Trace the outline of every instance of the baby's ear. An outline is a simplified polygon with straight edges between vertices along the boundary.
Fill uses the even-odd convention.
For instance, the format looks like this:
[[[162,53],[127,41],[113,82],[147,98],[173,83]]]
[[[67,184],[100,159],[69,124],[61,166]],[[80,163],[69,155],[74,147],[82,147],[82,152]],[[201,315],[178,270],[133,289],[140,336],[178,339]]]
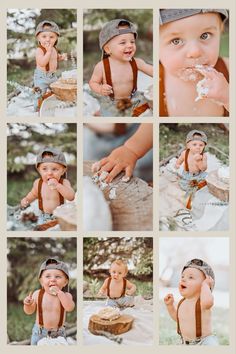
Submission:
[[[109,46],[107,44],[104,46],[104,50],[106,54],[110,55],[111,53]]]

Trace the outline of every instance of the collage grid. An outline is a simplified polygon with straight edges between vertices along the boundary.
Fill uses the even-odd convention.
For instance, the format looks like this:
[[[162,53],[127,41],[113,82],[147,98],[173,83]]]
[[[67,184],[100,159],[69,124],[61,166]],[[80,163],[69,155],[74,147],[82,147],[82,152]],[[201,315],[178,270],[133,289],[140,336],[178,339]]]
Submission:
[[[58,231],[34,231],[30,229],[15,229],[9,216],[10,210],[6,213],[2,207],[1,224],[1,234],[7,236],[1,243],[2,274],[0,279],[4,285],[1,297],[1,303],[6,305],[3,310],[5,321],[5,326],[1,325],[0,331],[1,335],[0,343],[5,353],[11,353],[14,349],[8,342],[8,334],[11,324],[9,320],[10,311],[17,311],[11,305],[11,296],[9,296],[10,282],[16,285],[21,292],[20,296],[13,294],[13,300],[17,297],[18,305],[24,300],[27,281],[22,277],[15,281],[14,277],[19,276],[21,272],[29,277],[30,287],[37,289],[37,282],[28,272],[24,271],[24,262],[19,262],[22,252],[29,253],[25,258],[29,263],[30,253],[30,248],[38,247],[38,253],[32,265],[40,264],[43,254],[43,260],[47,258],[46,246],[55,255],[64,257],[65,262],[71,266],[70,275],[72,279],[71,285],[71,292],[77,297],[77,304],[74,317],[69,315],[69,320],[77,325],[77,344],[73,343],[73,333],[71,346],[69,351],[74,352],[79,349],[86,353],[94,352],[94,344],[103,347],[115,339],[96,336],[94,343],[85,326],[90,316],[101,309],[101,298],[91,311],[91,289],[97,292],[101,286],[101,280],[112,270],[111,265],[102,258],[101,264],[106,265],[102,268],[103,273],[97,285],[96,281],[96,266],[92,268],[96,263],[93,258],[99,259],[98,255],[103,252],[109,257],[110,263],[120,256],[112,247],[112,242],[123,252],[122,257],[128,264],[131,275],[130,288],[135,274],[134,260],[130,261],[124,250],[131,252],[133,258],[141,259],[148,251],[152,263],[150,267],[150,260],[144,261],[144,266],[153,268],[147,273],[147,278],[152,285],[144,289],[140,288],[140,283],[135,282],[139,294],[146,293],[145,302],[142,302],[142,296],[137,296],[136,308],[140,307],[138,314],[142,319],[141,330],[145,327],[151,331],[136,341],[130,336],[124,337],[124,344],[130,345],[131,351],[135,348],[135,353],[144,349],[153,354],[157,350],[168,353],[179,350],[183,353],[186,349],[182,347],[174,347],[168,344],[176,344],[175,328],[167,317],[163,299],[167,294],[166,290],[172,290],[177,297],[176,292],[177,277],[186,261],[195,258],[205,257],[214,261],[214,266],[218,266],[216,272],[222,283],[221,288],[216,289],[218,305],[220,309],[214,317],[215,322],[221,318],[223,328],[214,327],[221,335],[219,353],[233,352],[235,345],[235,340],[232,336],[231,325],[235,325],[235,320],[229,310],[229,284],[235,275],[235,269],[229,273],[230,266],[235,266],[235,258],[233,234],[234,218],[232,208],[225,208],[225,214],[221,216],[222,227],[217,227],[216,222],[207,229],[202,227],[201,220],[195,224],[195,229],[181,226],[173,229],[169,215],[165,213],[168,203],[173,203],[173,199],[168,200],[168,192],[169,186],[162,190],[163,184],[173,171],[159,170],[159,163],[174,154],[174,149],[178,146],[183,147],[182,142],[188,132],[194,130],[206,130],[207,134],[214,134],[209,139],[209,145],[213,147],[215,140],[220,139],[214,151],[218,150],[221,145],[225,148],[221,152],[223,157],[224,165],[230,165],[230,176],[235,175],[235,164],[231,150],[235,145],[233,135],[235,131],[235,124],[232,120],[236,105],[232,102],[229,118],[209,117],[188,118],[182,117],[164,118],[159,116],[158,110],[159,104],[158,100],[153,99],[153,117],[145,116],[137,118],[131,117],[86,117],[84,113],[84,101],[86,92],[82,92],[84,75],[83,71],[86,66],[85,59],[86,44],[83,32],[85,21],[86,7],[90,12],[97,8],[92,0],[87,6],[71,1],[66,5],[67,9],[75,9],[77,21],[76,33],[77,45],[74,49],[78,64],[77,75],[77,85],[78,89],[76,115],[71,117],[71,106],[65,108],[69,113],[69,117],[52,116],[22,115],[8,115],[5,102],[7,102],[6,84],[8,77],[6,70],[8,64],[6,57],[3,61],[5,68],[1,68],[2,83],[1,88],[3,93],[1,101],[1,111],[4,118],[1,123],[1,137],[2,143],[1,160],[3,167],[1,200],[2,205],[9,204],[10,189],[14,187],[9,181],[14,173],[10,173],[9,164],[12,163],[14,172],[14,159],[9,152],[17,152],[20,139],[25,140],[25,144],[29,144],[30,136],[35,138],[35,146],[26,146],[26,152],[37,151],[41,138],[44,145],[54,146],[51,139],[56,139],[57,144],[64,143],[70,152],[65,157],[71,161],[67,176],[77,194],[77,212],[71,217],[77,219],[77,231],[72,225],[72,230]],[[127,203],[132,214],[131,219],[133,223],[138,222],[139,228],[131,226],[131,230],[122,228],[122,222],[126,222],[126,205],[121,202],[124,212],[120,209],[117,213],[122,219],[120,228],[112,229],[108,227],[105,231],[98,231],[94,228],[85,229],[84,223],[89,226],[92,220],[84,217],[83,213],[90,215],[90,205],[86,198],[83,177],[85,148],[89,152],[89,148],[85,146],[86,140],[91,136],[83,134],[87,126],[113,126],[114,122],[119,128],[125,124],[131,127],[136,123],[145,125],[152,124],[153,130],[153,151],[152,162],[153,178],[146,182],[153,182],[152,186],[145,187],[149,192],[152,187],[151,197],[146,193],[147,203],[139,206],[139,215],[135,216],[136,205],[131,205],[136,201],[134,192],[130,192],[131,198]],[[146,11],[153,11],[152,26],[153,43],[158,43],[159,33],[155,28],[159,27],[158,11],[165,6],[160,1],[160,4],[147,4]],[[153,83],[158,82],[159,71],[157,58],[159,57],[157,45],[153,45],[151,62],[153,63]],[[6,33],[7,24],[6,19],[8,8],[17,9],[18,5],[9,6],[1,12],[1,30]],[[235,7],[228,2],[227,7],[230,13],[230,19],[229,34],[233,34],[233,22]],[[149,221],[144,227],[146,209],[153,213],[152,220],[152,228]],[[142,1],[137,1],[136,8],[132,2],[128,8],[132,9],[137,8],[137,12],[144,8]],[[230,52],[232,56],[231,62],[235,56],[235,46],[230,38]],[[28,171],[32,176],[27,188],[37,176],[32,167]],[[99,7],[106,9],[114,9],[111,3],[104,2]],[[50,5],[50,9],[65,9],[63,1],[59,1],[58,7]],[[22,9],[37,9],[38,7],[26,2]],[[154,83],[153,88],[153,97],[158,97],[159,89]],[[114,347],[115,352],[125,352],[126,348],[122,346]],[[90,139],[91,147],[98,151],[95,140]],[[17,195],[21,195],[20,189],[27,190],[23,184],[18,186]],[[89,293],[83,298],[87,285],[92,283]],[[42,2],[41,9],[49,9],[48,3]],[[123,11],[125,4],[121,1],[118,10]],[[126,316],[132,315],[132,308],[125,311]],[[29,135],[19,134],[28,127]],[[88,277],[89,272],[95,277],[95,282]],[[235,207],[235,197],[231,198],[230,203]],[[230,192],[235,196],[235,187],[231,187]],[[112,207],[116,202],[111,198],[109,203]],[[230,76],[234,77],[235,69],[231,69]],[[147,313],[151,313],[150,317],[142,313],[143,308]],[[179,257],[180,261],[171,261],[175,256]],[[185,8],[186,4],[182,2],[178,7]],[[178,214],[175,220],[184,220]],[[235,301],[230,305],[235,311]],[[139,184],[139,179],[135,176],[134,181]],[[96,197],[89,203],[97,203]],[[85,264],[85,260],[91,263],[90,267]],[[18,178],[26,175],[22,174],[16,174]],[[25,347],[16,346],[21,351]],[[235,289],[231,289],[232,295],[235,294]],[[148,49],[144,46],[141,53]],[[236,87],[232,78],[232,87]],[[139,248],[139,252],[135,253],[135,248]],[[191,213],[188,213],[187,218],[191,218]],[[199,210],[200,215],[197,219],[201,219],[202,215]],[[96,160],[90,157],[85,160]],[[168,332],[171,336],[168,343]],[[88,61],[91,70],[92,63]],[[93,17],[91,15],[91,21],[95,21]],[[39,128],[32,129],[33,125]],[[19,286],[22,281],[24,286]],[[33,167],[33,161],[29,164]],[[170,173],[166,178],[166,172]],[[204,273],[206,277],[210,273]],[[11,263],[12,269],[8,268]],[[99,131],[96,135],[100,137]],[[215,257],[220,258],[218,262]],[[173,8],[173,4],[168,6]],[[192,8],[200,7],[196,5]],[[223,200],[223,205],[227,203]],[[71,222],[73,226],[75,220]],[[99,209],[99,205],[95,206]],[[138,274],[142,274],[142,270]],[[152,311],[150,307],[152,303]]]

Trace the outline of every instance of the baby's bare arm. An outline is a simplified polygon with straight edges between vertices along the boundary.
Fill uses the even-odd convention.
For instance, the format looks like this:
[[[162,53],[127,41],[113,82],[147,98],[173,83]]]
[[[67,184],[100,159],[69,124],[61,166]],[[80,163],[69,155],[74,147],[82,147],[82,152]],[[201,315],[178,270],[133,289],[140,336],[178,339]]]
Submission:
[[[130,296],[134,294],[136,290],[136,288],[135,284],[134,284],[129,281],[127,281],[126,286],[127,287],[126,294]]]
[[[177,168],[178,169],[182,164],[184,160],[185,152],[187,151],[183,151],[179,157],[176,161],[175,168]]]
[[[22,207],[26,207],[32,202],[36,199],[38,198],[38,185],[39,179],[38,179],[34,181],[32,189],[21,201],[21,203],[20,203]]]
[[[32,291],[27,295],[23,301],[24,306],[23,307],[24,312],[28,315],[30,315],[34,313],[36,309],[36,297],[38,290],[33,293]]]
[[[147,63],[142,59],[138,58],[135,58],[135,60],[137,64],[138,70],[139,70],[148,75],[149,76],[153,77],[153,66]]]
[[[138,129],[131,138],[128,139],[123,146],[121,146],[113,150],[110,155],[104,158],[92,166],[93,171],[105,171],[110,172],[106,179],[106,183],[110,183],[121,171],[125,170],[125,180],[128,181],[132,175],[136,162],[140,158],[145,155],[146,152],[151,149],[153,142],[152,128],[152,124],[141,124]]]
[[[90,80],[89,83],[91,90],[98,94],[105,96],[109,96],[113,91],[111,86],[107,84],[103,84],[103,63],[101,62],[99,62],[95,67]]]
[[[107,287],[108,279],[106,279],[103,284],[101,288],[100,288],[98,292],[98,296],[102,296],[107,295]]]
[[[66,312],[70,312],[74,310],[75,304],[74,302],[71,294],[67,292],[66,293],[61,290],[59,290],[57,294],[58,297],[62,305]]]
[[[201,288],[200,298],[201,306],[202,309],[209,309],[213,306],[214,302],[214,299],[211,290],[212,285],[213,287],[213,279],[209,276],[207,276],[205,280],[203,282]]]
[[[175,321],[177,321],[177,311],[174,305],[174,299],[173,294],[167,294],[164,299],[165,304],[167,308],[169,314],[171,318]]]
[[[40,66],[41,67],[47,67],[45,66],[49,63],[53,50],[53,46],[48,46],[50,47],[44,48],[46,49],[46,53],[44,54],[43,50],[41,48],[37,48],[36,51],[36,64]]]
[[[72,187],[71,186],[70,182],[66,179],[64,179],[63,182],[63,184],[59,183],[56,186],[57,191],[63,196],[66,200],[73,201],[75,196],[75,193]]]
[[[201,160],[198,161],[198,167],[201,171],[205,171],[207,168],[207,155],[205,154],[203,154]]]

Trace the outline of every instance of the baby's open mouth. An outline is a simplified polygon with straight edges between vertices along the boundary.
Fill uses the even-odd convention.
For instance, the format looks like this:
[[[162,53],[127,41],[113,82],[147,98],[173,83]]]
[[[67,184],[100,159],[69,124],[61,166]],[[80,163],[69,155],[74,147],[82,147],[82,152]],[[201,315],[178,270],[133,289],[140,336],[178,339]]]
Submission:
[[[186,286],[181,284],[181,286],[180,284],[181,289],[186,289]]]

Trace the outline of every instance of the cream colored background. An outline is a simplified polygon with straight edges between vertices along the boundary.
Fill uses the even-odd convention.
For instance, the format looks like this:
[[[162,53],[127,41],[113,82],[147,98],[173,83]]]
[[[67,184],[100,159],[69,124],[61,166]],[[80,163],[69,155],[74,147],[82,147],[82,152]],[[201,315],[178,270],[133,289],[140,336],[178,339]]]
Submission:
[[[214,353],[227,354],[236,352],[236,343],[235,338],[236,322],[235,318],[236,308],[236,259],[236,231],[235,213],[236,209],[235,186],[236,156],[236,133],[235,80],[236,26],[235,0],[184,0],[161,1],[149,0],[120,0],[116,1],[110,0],[81,0],[43,0],[39,1],[31,0],[2,0],[0,7],[0,47],[1,51],[0,66],[0,140],[1,144],[0,151],[0,169],[1,173],[0,196],[0,259],[1,265],[0,270],[0,304],[1,308],[0,323],[0,353],[34,353],[94,353],[98,351],[121,353],[143,353],[152,354],[157,353],[166,354],[171,353],[175,354],[194,353]],[[153,236],[154,240],[154,343],[153,347],[143,346],[137,347],[115,346],[83,346],[82,331],[82,239],[84,235],[81,227],[82,223],[82,155],[82,123],[86,121],[82,116],[82,98],[81,93],[83,78],[82,79],[83,51],[82,43],[83,37],[82,31],[83,15],[83,8],[153,8],[154,19],[153,23],[154,43],[153,55],[155,68],[154,73],[154,82],[158,83],[158,9],[167,7],[178,8],[226,8],[230,10],[230,56],[231,100],[229,121],[230,125],[230,159],[231,175],[230,228],[229,232],[219,232],[177,233],[180,237],[197,236],[219,237],[226,236],[230,238],[230,321],[229,325],[230,331],[230,346],[209,347],[167,346],[158,346],[158,327],[158,237],[176,237],[175,232],[158,232],[158,225],[158,147],[159,121],[157,117],[157,101],[154,107],[154,120],[145,118],[145,122],[153,122],[154,130],[154,227],[153,232],[126,232],[125,235],[140,236]],[[78,232],[58,233],[57,237],[77,237],[78,247],[78,300],[77,307],[78,345],[64,348],[63,346],[51,347],[10,346],[6,345],[7,339],[7,276],[6,247],[7,237],[19,237],[30,236],[46,238],[52,235],[47,232],[6,232],[6,190],[7,186],[6,151],[6,122],[16,122],[35,123],[40,121],[58,123],[58,118],[45,118],[41,121],[34,118],[11,118],[5,115],[6,99],[6,12],[7,8],[76,8],[78,21],[78,46],[77,50],[78,62],[78,86],[79,90],[78,101],[78,115],[76,119],[70,119],[70,122],[77,122],[78,142],[78,169],[77,174],[79,197],[80,202],[78,210],[79,227]],[[226,122],[227,118],[196,118],[188,118],[188,122],[205,122],[209,123]],[[100,122],[134,122],[134,118],[118,118],[114,119],[104,118],[99,118]],[[171,118],[169,119],[161,119],[162,123],[170,121],[178,123],[186,122],[186,118]],[[112,233],[90,233],[85,236],[111,236]],[[124,236],[124,232],[113,232],[112,236]],[[157,83],[153,95],[157,98]],[[98,118],[93,119],[98,123]]]

